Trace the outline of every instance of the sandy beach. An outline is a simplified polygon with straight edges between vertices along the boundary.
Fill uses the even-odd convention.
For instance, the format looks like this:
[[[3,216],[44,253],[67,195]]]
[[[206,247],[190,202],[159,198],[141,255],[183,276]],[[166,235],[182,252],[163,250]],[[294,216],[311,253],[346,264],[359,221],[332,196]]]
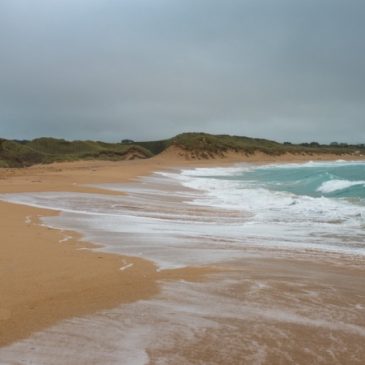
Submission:
[[[0,347],[28,336],[34,331],[39,330],[53,324],[62,319],[94,312],[101,309],[111,308],[119,304],[149,297],[158,291],[156,280],[162,278],[184,277],[194,279],[200,275],[199,270],[179,270],[172,272],[157,273],[153,263],[140,259],[102,253],[96,253],[83,249],[94,245],[83,241],[77,233],[61,231],[44,227],[39,224],[39,217],[57,214],[54,211],[0,202],[1,227],[0,268],[0,290],[1,294],[0,313]],[[117,162],[101,161],[86,161],[35,166],[22,169],[0,169],[0,193],[63,191],[111,194],[121,194],[82,185],[110,182],[124,182],[150,173],[155,170],[185,163],[174,156],[165,158]],[[133,263],[133,269],[121,272],[120,267]]]
[[[92,247],[92,243],[86,242],[76,233],[48,228],[39,224],[39,217],[58,214],[54,211],[26,206],[0,202],[1,222],[0,273],[0,347],[29,336],[32,332],[47,328],[63,319],[94,313],[103,309],[113,308],[122,303],[128,303],[152,297],[159,292],[158,280],[181,279],[189,281],[200,280],[205,274],[213,272],[217,269],[200,268],[156,271],[156,266],[151,262],[137,258],[90,251],[84,248]],[[36,166],[23,169],[0,169],[0,193],[61,191],[114,194],[121,194],[84,185],[95,184],[131,181],[139,176],[147,175],[155,171],[180,166],[223,165],[246,161],[259,162],[338,159],[339,156],[285,156],[275,159],[259,154],[250,158],[233,154],[222,160],[192,161],[180,151],[171,151],[151,160],[143,160],[116,162],[96,161],[85,161]],[[341,159],[353,159],[353,156],[341,156]],[[359,269],[355,269],[354,276],[358,275]],[[276,268],[278,264],[271,263]]]
[[[62,319],[89,313],[151,296],[158,291],[156,280],[162,277],[166,278],[199,276],[198,270],[179,270],[172,272],[157,273],[155,265],[145,260],[102,253],[95,253],[82,248],[93,247],[92,243],[83,242],[80,236],[72,232],[66,232],[39,226],[39,217],[57,214],[54,211],[0,202],[1,230],[0,263],[0,290],[1,294],[0,311],[0,347],[28,336],[34,331],[39,330],[53,324]],[[155,170],[186,163],[173,156],[169,158],[117,162],[101,161],[87,161],[36,166],[22,169],[0,169],[0,193],[63,191],[95,193],[101,191],[105,194],[118,194],[109,190],[103,190],[82,185],[109,182],[125,182],[134,178],[148,174]],[[133,269],[121,271],[121,266],[133,263]]]
[[[0,365],[365,365],[365,90],[364,69],[365,1],[57,1],[0,0],[0,43],[2,47],[0,81]]]

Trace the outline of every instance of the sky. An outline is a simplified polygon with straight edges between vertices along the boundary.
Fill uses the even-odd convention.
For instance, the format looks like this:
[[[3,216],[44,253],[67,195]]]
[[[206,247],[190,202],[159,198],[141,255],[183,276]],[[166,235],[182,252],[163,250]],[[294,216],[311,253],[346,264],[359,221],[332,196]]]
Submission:
[[[0,138],[30,139],[43,136],[71,139],[90,139],[117,141],[122,139],[149,140],[168,138],[180,133],[189,131],[250,136],[295,142],[332,142],[365,143],[365,1],[361,0],[31,0],[0,0]]]

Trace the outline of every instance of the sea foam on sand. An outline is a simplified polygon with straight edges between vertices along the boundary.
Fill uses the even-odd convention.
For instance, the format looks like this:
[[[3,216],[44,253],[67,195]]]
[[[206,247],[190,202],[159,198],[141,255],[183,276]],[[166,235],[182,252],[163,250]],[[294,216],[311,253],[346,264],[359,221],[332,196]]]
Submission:
[[[207,276],[203,282],[161,282],[161,293],[154,298],[126,305],[85,317],[70,319],[17,343],[0,349],[0,365],[16,364],[61,365],[72,363],[85,364],[253,364],[293,363],[302,364],[362,364],[365,358],[363,343],[365,338],[364,234],[361,228],[362,206],[349,208],[349,204],[322,197],[318,198],[304,197],[247,186],[243,189],[239,182],[214,178],[218,176],[239,174],[253,167],[245,165],[226,169],[172,171],[157,173],[134,184],[104,184],[103,188],[125,191],[129,194],[121,196],[72,193],[35,193],[2,195],[0,199],[62,211],[60,216],[43,218],[44,224],[61,229],[76,230],[84,234],[84,238],[103,245],[98,249],[146,258],[155,261],[161,269],[195,265],[214,265],[218,271]],[[120,268],[126,270],[128,262]]]

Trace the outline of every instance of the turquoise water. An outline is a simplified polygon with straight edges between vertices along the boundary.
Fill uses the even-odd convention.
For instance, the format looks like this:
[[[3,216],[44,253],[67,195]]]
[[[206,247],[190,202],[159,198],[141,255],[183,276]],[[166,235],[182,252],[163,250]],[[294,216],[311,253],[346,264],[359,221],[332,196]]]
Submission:
[[[349,200],[364,203],[365,199],[365,162],[354,162],[352,163],[309,163],[301,165],[296,164],[278,165],[271,165],[257,168],[230,176],[218,177],[225,179],[242,181],[251,185],[259,186],[272,191],[278,191],[287,192],[302,196],[338,198],[349,198]]]
[[[337,162],[312,162],[299,164],[239,165],[228,168],[203,168],[184,172],[182,178],[184,185],[201,191],[199,198],[195,199],[195,204],[236,211],[240,211],[248,217],[239,227],[242,241],[250,244],[262,242],[267,246],[298,248],[304,247],[365,255],[365,161],[359,162],[335,161]]]
[[[191,364],[191,354],[200,354],[205,349],[212,354],[206,364],[267,364],[275,363],[330,364],[360,363],[355,359],[364,357],[365,324],[364,320],[365,298],[362,282],[365,257],[365,163],[332,163],[283,164],[261,166],[245,164],[222,168],[201,168],[158,172],[131,184],[105,184],[97,187],[128,193],[120,195],[59,192],[0,194],[2,200],[60,211],[61,215],[54,215],[41,219],[44,225],[62,230],[65,237],[58,242],[67,245],[67,231],[79,231],[87,241],[100,244],[98,250],[123,254],[120,260],[121,274],[137,269],[125,255],[152,260],[160,269],[217,264],[222,268],[200,282],[184,280],[158,282],[163,291],[153,298],[128,304],[87,317],[71,319],[21,342],[0,349],[0,364],[16,364],[61,365],[73,363],[82,364]],[[292,354],[299,354],[298,361],[292,361]]]
[[[156,173],[141,184],[128,187],[124,185],[109,188],[129,192],[127,196],[119,197],[73,193],[39,193],[17,194],[2,196],[5,200],[63,211],[62,215],[49,225],[65,229],[81,230],[91,241],[101,242],[113,251],[137,256],[147,252],[146,258],[155,260],[161,267],[171,268],[204,262],[238,255],[242,248],[253,247],[283,248],[296,250],[311,249],[340,252],[348,254],[365,255],[365,162],[337,162],[314,162],[299,164],[256,165],[244,164],[227,167],[199,168]],[[183,248],[193,242],[204,243],[205,247],[201,255],[193,254]],[[217,248],[217,242],[229,242],[234,251]],[[129,246],[120,245],[122,235],[128,235]]]

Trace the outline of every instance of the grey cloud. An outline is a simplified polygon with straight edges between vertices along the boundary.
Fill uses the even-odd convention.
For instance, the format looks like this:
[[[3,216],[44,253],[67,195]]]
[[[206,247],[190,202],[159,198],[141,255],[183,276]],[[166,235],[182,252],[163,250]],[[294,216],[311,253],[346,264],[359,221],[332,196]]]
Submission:
[[[365,2],[355,0],[157,0],[77,0],[49,1],[3,0],[0,5],[0,136],[12,138],[30,138],[47,135],[69,138],[86,138],[116,140],[126,137],[145,139],[164,138],[183,131],[202,131],[256,136],[283,140],[302,141],[307,140],[365,142],[365,74],[362,67],[365,63],[364,26]]]

